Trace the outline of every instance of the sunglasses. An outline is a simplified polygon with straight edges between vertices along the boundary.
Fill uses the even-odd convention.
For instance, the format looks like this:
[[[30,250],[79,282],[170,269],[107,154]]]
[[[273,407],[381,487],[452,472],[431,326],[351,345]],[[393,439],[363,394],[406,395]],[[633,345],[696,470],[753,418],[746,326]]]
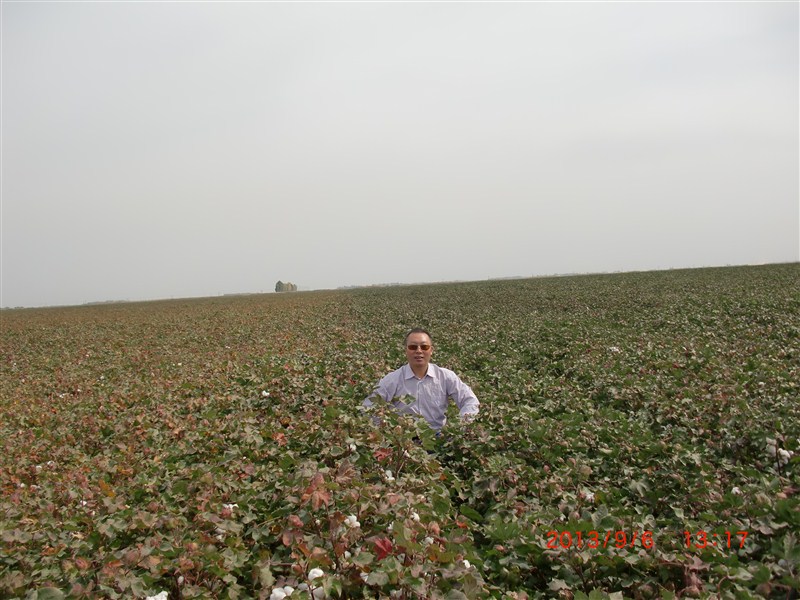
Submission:
[[[430,350],[431,346],[430,344],[407,344],[407,349],[411,351],[415,351],[418,349],[423,350],[421,351],[426,351]]]

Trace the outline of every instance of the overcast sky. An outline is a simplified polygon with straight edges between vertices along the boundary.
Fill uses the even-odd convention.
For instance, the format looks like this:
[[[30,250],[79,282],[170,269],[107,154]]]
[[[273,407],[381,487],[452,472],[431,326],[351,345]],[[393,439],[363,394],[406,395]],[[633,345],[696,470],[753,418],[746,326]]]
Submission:
[[[33,3],[2,2],[2,307],[34,306],[271,291],[278,279],[309,289],[393,282],[425,282],[550,274],[800,261],[799,10],[798,2],[396,3]]]

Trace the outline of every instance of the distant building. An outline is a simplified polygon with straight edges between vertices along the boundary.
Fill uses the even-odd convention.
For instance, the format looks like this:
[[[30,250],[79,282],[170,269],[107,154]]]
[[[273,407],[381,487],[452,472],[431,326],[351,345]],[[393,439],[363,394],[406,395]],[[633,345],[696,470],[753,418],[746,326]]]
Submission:
[[[279,280],[275,286],[275,292],[293,292],[297,291],[297,287],[295,284],[288,282],[285,283]]]

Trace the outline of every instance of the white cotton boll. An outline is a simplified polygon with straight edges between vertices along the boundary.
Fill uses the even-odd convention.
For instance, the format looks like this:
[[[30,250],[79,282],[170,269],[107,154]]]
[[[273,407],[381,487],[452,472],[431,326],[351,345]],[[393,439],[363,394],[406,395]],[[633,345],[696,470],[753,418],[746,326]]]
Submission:
[[[263,396],[261,397],[268,398],[270,395],[270,393],[265,390],[263,390],[261,394]]]
[[[226,503],[228,504],[223,504],[223,508],[231,511],[236,508],[238,508],[238,504],[236,503]]]
[[[351,555],[350,551],[345,551],[343,554],[344,558],[348,560],[352,557],[352,553]]]
[[[286,596],[291,596],[295,590],[294,589],[293,587],[289,586],[284,586],[283,589],[284,593],[285,591]]]
[[[777,447],[769,444],[766,447],[767,454],[772,457],[775,457],[777,452]]]
[[[791,451],[786,450],[781,448],[777,450],[778,462],[782,465],[786,465],[792,457],[794,453]]]
[[[349,449],[352,451],[356,451],[357,449],[357,447],[355,443],[351,443],[350,445],[349,443]]]
[[[585,493],[585,498],[589,503],[594,502],[595,498],[595,496],[593,492],[589,492]]]
[[[355,515],[351,515],[347,517],[346,516],[345,523],[349,528],[356,528],[360,527],[360,523],[358,521],[356,516]]]
[[[146,600],[168,600],[168,592],[166,591],[162,591],[157,594],[153,596],[148,596],[147,595]]]
[[[308,576],[308,580],[313,580],[318,578],[323,577],[324,573],[320,568],[314,568],[309,571]]]
[[[386,470],[384,474],[386,479],[386,480],[390,482],[395,480],[395,479],[391,470]]]
[[[286,596],[287,595],[283,589],[281,588],[274,588],[270,596],[270,600],[283,600]]]
[[[465,559],[464,561],[463,559],[463,564],[466,569],[470,569],[471,567],[471,565],[469,561]]]
[[[321,600],[326,597],[325,596],[325,592],[323,588],[322,587],[318,587],[314,589],[312,593],[312,597],[316,600]]]
[[[742,495],[741,489],[736,486],[732,488],[731,493],[731,494],[736,495]]]
[[[366,583],[368,578],[368,574],[364,572],[363,572],[361,573],[360,574],[360,578]]]
[[[185,579],[183,575],[182,575],[178,577],[177,582],[179,586],[184,584]]]
[[[420,521],[420,517],[418,513],[416,512],[412,512],[411,515],[412,520],[416,522],[418,522]]]
[[[309,587],[307,583],[299,583],[296,589],[300,591],[306,591],[310,588]]]
[[[434,541],[435,540],[431,537],[425,537],[423,541],[423,545],[427,546],[432,544]]]

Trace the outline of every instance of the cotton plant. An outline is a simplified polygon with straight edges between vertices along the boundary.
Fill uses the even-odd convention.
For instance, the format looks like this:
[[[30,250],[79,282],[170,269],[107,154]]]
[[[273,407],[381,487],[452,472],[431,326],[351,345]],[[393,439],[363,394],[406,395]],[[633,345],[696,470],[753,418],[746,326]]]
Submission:
[[[310,593],[311,597],[317,600],[325,599],[325,593],[320,580],[326,575],[321,568],[316,567],[309,570],[306,581],[300,583],[295,587],[287,585],[274,587],[270,596],[270,600],[282,600],[286,598],[291,598],[297,592],[305,592]]]
[[[766,438],[766,450],[768,455],[772,458],[774,458],[778,466],[786,466],[788,463],[794,455],[793,451],[783,448],[779,448],[776,440],[772,438]]]

